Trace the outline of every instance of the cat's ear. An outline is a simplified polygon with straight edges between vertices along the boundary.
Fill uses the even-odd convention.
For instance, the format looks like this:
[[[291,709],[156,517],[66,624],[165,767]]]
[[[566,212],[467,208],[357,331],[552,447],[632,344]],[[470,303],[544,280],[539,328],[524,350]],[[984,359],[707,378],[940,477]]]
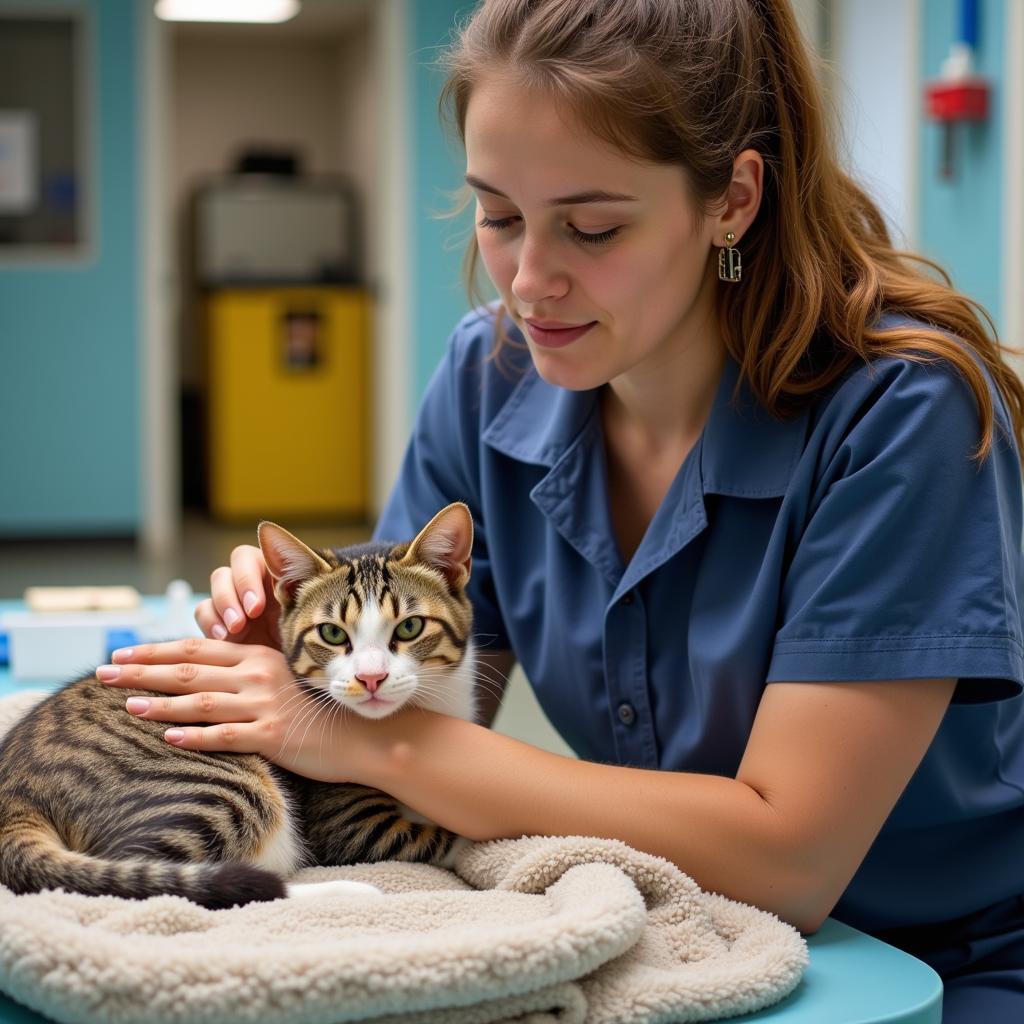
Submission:
[[[275,595],[283,606],[289,606],[293,603],[295,593],[300,584],[314,576],[329,572],[333,569],[321,556],[280,526],[268,521],[262,521],[258,528],[259,545],[274,583]]]
[[[465,504],[458,502],[450,505],[438,513],[416,537],[402,561],[406,563],[424,563],[442,572],[453,590],[462,589],[468,582],[471,570],[471,554],[473,539],[473,525],[471,513]]]

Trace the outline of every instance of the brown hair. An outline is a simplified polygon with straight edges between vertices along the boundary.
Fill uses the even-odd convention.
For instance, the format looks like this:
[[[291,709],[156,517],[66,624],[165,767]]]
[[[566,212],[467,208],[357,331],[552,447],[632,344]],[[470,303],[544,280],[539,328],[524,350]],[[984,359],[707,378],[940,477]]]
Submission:
[[[741,285],[721,285],[716,297],[726,347],[763,407],[785,418],[856,362],[893,354],[925,363],[947,360],[969,384],[978,405],[983,437],[972,457],[982,462],[992,447],[994,415],[991,394],[977,362],[984,364],[1006,402],[1018,443],[1024,438],[1024,387],[1003,356],[994,325],[982,306],[953,288],[946,273],[931,260],[893,247],[885,222],[875,203],[838,165],[810,55],[786,0],[485,0],[461,29],[441,62],[447,73],[440,108],[463,139],[467,106],[474,84],[497,67],[513,70],[528,87],[542,89],[575,112],[598,136],[639,160],[682,166],[701,215],[709,213],[728,191],[735,156],[748,147],[761,153],[765,161],[764,194],[758,215],[741,241],[744,275]],[[907,315],[923,325],[880,331],[870,326],[884,310]],[[474,298],[479,249],[471,238],[465,264],[470,295]]]

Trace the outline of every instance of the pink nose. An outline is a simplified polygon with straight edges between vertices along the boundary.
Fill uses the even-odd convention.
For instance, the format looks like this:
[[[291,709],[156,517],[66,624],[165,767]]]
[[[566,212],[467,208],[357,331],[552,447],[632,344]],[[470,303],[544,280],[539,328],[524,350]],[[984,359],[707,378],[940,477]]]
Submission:
[[[357,674],[355,678],[362,682],[371,695],[375,693],[382,683],[388,676],[388,672],[375,674],[368,673],[366,674]]]

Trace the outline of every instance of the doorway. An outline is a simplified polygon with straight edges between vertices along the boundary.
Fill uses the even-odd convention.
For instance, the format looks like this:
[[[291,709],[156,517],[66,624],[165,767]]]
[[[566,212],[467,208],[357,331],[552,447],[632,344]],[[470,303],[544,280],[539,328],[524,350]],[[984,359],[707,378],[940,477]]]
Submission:
[[[360,227],[357,282],[371,297],[373,311],[370,343],[368,461],[372,469],[365,522],[338,524],[367,531],[399,464],[412,412],[386,400],[386,394],[408,393],[403,322],[408,315],[408,275],[399,240],[408,192],[405,128],[408,61],[405,44],[406,0],[306,0],[298,16],[280,25],[233,25],[159,22],[149,0],[143,3],[144,142],[143,261],[146,267],[142,336],[144,340],[143,549],[153,557],[180,550],[183,527],[210,521],[208,496],[209,404],[203,325],[204,284],[197,270],[196,197],[211,182],[231,180],[245,164],[277,153],[290,168],[294,181],[344,181],[354,199]]]

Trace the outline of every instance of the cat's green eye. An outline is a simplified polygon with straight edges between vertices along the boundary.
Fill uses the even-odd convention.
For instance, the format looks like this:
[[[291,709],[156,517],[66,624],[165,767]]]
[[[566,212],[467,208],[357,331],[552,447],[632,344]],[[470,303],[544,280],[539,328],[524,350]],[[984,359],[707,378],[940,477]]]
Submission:
[[[416,638],[423,631],[424,625],[424,618],[417,616],[412,616],[401,622],[395,629],[395,637],[400,640],[405,641],[409,641]]]
[[[332,623],[324,623],[319,625],[318,632],[321,638],[327,643],[333,645],[342,645],[349,642],[349,638],[345,630],[341,627]]]

